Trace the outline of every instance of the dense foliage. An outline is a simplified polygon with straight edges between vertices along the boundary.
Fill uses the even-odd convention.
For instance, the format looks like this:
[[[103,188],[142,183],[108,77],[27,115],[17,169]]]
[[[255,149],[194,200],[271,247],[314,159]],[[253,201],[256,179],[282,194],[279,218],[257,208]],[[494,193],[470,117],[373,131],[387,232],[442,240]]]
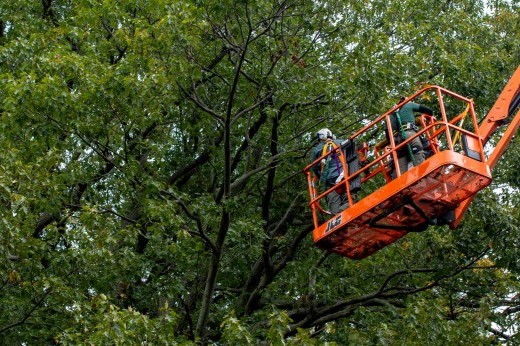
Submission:
[[[354,261],[315,249],[309,236],[312,227],[303,173],[316,130],[325,126],[346,137],[359,123],[387,110],[402,94],[410,94],[426,83],[437,84],[474,99],[481,118],[520,62],[520,10],[516,1],[451,0],[255,1],[204,0],[188,1],[13,0],[0,3],[0,255],[0,343],[4,345],[81,344],[252,344],[362,344],[419,345],[519,343],[518,320],[520,310],[518,244],[520,228],[518,138],[512,144],[495,173],[496,180],[474,202],[459,230],[433,226],[428,232],[414,234],[364,260]]]

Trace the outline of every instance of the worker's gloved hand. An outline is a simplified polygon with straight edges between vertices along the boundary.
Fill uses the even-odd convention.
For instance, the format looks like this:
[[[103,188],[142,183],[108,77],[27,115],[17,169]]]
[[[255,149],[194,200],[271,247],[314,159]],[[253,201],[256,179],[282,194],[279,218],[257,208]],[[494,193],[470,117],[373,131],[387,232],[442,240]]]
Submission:
[[[342,142],[341,143],[341,147],[344,148],[350,145],[351,145],[351,140],[349,139],[347,139]]]
[[[337,178],[335,182],[335,184],[337,184],[343,180],[344,176],[344,172],[341,172],[341,173]]]

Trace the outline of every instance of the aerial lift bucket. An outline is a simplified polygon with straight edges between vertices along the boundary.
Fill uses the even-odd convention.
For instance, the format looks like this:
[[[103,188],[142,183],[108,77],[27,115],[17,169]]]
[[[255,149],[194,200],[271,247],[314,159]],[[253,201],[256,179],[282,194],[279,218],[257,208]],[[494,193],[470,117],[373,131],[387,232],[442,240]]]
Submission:
[[[424,231],[429,225],[438,225],[454,223],[455,208],[491,183],[491,174],[485,156],[472,101],[438,86],[428,86],[402,102],[350,137],[350,143],[359,145],[358,155],[363,165],[354,170],[346,164],[347,159],[341,159],[346,177],[339,185],[322,192],[318,191],[311,168],[332,153],[327,153],[305,168],[311,199],[310,204],[314,221],[313,241],[320,248],[354,259],[362,259],[394,242],[408,233]],[[424,114],[420,116],[420,129],[416,135],[397,145],[392,137],[374,144],[373,132],[383,125],[392,133],[390,116],[404,104],[433,93],[438,101],[436,112],[440,113],[438,119]],[[424,140],[431,155],[422,163],[404,172],[399,172],[398,155],[417,136]],[[335,215],[330,215],[324,205],[325,196],[334,190],[346,192],[350,207]],[[337,148],[336,153],[341,156],[346,154],[342,148]]]

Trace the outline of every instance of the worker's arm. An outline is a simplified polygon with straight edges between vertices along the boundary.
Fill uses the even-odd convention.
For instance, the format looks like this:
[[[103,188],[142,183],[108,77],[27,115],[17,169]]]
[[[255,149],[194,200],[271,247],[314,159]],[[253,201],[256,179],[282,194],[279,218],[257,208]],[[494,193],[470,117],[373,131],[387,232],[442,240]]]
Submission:
[[[427,114],[431,116],[432,114],[433,116],[433,110],[428,107],[421,105],[419,105],[419,110],[417,110],[421,113]]]
[[[416,112],[423,114],[433,115],[433,110],[426,106],[415,103],[411,103],[413,104],[413,111]]]

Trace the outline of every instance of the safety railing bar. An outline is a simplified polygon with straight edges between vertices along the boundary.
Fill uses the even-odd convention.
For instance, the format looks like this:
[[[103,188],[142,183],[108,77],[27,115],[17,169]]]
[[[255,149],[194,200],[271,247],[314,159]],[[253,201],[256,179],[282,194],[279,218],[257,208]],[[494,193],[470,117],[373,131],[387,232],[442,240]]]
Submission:
[[[463,133],[470,136],[478,139],[480,136],[475,132],[470,131],[472,130],[467,130],[457,125],[450,123],[447,124],[439,122],[437,122],[430,125],[429,124],[428,128],[435,126],[445,126],[449,128],[451,130],[455,130]],[[432,135],[429,136],[430,140],[431,139],[437,138],[442,135],[442,133],[446,131],[446,129],[442,128],[435,130]],[[423,132],[422,129],[421,132]]]
[[[394,113],[397,109],[401,108],[404,104],[413,100],[425,93],[432,90],[436,91],[438,100],[442,98],[442,93],[465,102],[473,104],[472,100],[438,86],[427,86],[414,94],[405,101],[399,103],[395,105],[389,110],[381,115],[371,122],[353,134],[350,138],[352,139],[357,137],[365,132],[372,127],[377,126],[377,124],[384,120],[387,115]]]
[[[382,153],[378,153],[378,157],[364,167],[363,170],[367,169],[378,164],[380,165],[383,160],[391,155],[395,161],[397,159],[393,154],[402,149],[408,144],[415,138],[420,136],[425,133],[431,128],[435,126],[439,126],[439,123],[434,123],[429,125],[415,134],[415,135],[410,137],[403,142],[400,143],[396,146],[392,148],[391,143],[388,143],[391,145],[385,147],[380,150],[384,151]],[[357,170],[359,171],[348,177],[356,177],[361,170]],[[393,136],[389,136],[389,141],[392,142]],[[386,150],[387,147],[390,150]]]
[[[470,131],[450,123],[447,124],[443,122],[436,121],[436,122],[430,124],[416,133],[416,134],[410,137],[393,148],[391,146],[385,146],[380,153],[378,151],[376,158],[366,165],[361,169],[355,172],[347,177],[349,180],[353,179],[362,174],[371,168],[377,165],[382,166],[386,165],[382,162],[394,152],[401,150],[415,138],[424,135],[422,134],[426,135],[429,130],[434,129],[434,133],[434,135],[428,136],[429,141],[439,137],[441,135],[446,132],[446,128],[449,128],[467,135],[473,138],[479,139],[478,135]],[[442,127],[439,129],[435,129],[435,127]],[[386,150],[387,147],[390,150]]]

